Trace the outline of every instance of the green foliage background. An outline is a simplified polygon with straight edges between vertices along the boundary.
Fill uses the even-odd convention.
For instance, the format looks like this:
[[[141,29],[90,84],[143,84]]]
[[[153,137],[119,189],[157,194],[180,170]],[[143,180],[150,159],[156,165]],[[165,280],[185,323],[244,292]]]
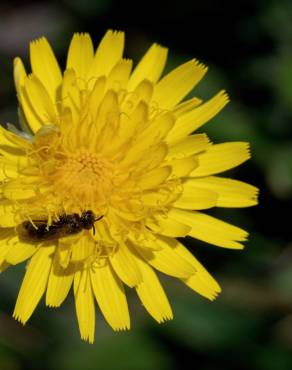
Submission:
[[[54,310],[40,305],[27,325],[23,327],[10,317],[25,268],[23,264],[0,275],[0,370],[31,370],[35,369],[54,370],[172,370],[177,369],[218,370],[292,370],[292,252],[291,229],[292,183],[292,2],[283,0],[250,0],[236,2],[204,0],[204,2],[182,0],[174,2],[155,1],[63,0],[59,1],[14,1],[0,5],[0,121],[17,123],[16,104],[12,72],[12,58],[18,54],[28,63],[28,44],[30,40],[43,35],[48,37],[64,66],[68,43],[74,31],[89,31],[96,43],[108,28],[125,30],[127,38],[126,55],[137,61],[152,42],[156,41],[170,48],[168,70],[189,59],[195,57],[210,67],[208,75],[194,92],[197,97],[208,98],[224,87],[231,97],[231,104],[218,116],[203,128],[215,142],[238,140],[250,142],[253,156],[249,162],[228,174],[256,185],[261,188],[260,205],[256,208],[240,210],[215,210],[210,213],[249,230],[251,235],[244,251],[229,251],[188,239],[184,242],[222,284],[223,292],[214,303],[204,300],[174,279],[161,277],[174,309],[175,319],[171,322],[161,325],[156,324],[142,308],[133,292],[128,291],[132,322],[132,331],[114,334],[97,312],[96,341],[93,346],[80,342],[72,296],[60,309]]]

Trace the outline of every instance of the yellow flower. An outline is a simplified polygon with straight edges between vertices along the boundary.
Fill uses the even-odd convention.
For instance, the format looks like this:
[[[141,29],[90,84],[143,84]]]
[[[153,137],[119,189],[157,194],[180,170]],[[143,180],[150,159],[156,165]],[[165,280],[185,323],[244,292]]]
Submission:
[[[212,301],[221,290],[218,284],[191,253],[176,238],[188,235],[223,248],[240,249],[248,234],[243,230],[201,212],[212,207],[248,207],[256,204],[257,189],[245,183],[215,175],[239,165],[249,158],[248,144],[243,142],[212,144],[205,134],[191,134],[217,114],[229,102],[226,93],[222,90],[204,104],[198,97],[181,102],[206,73],[207,68],[195,60],[187,62],[161,78],[167,57],[167,48],[153,44],[132,72],[132,60],[123,59],[124,36],[122,32],[107,31],[95,53],[89,34],[75,34],[70,45],[65,72],[62,73],[50,45],[44,37],[30,43],[31,74],[27,74],[20,58],[15,59],[14,73],[22,123],[31,134],[15,134],[1,127],[0,136],[1,199],[0,206],[0,256],[1,270],[29,259],[24,279],[18,297],[13,316],[25,325],[43,295],[48,306],[59,307],[73,285],[78,322],[82,339],[93,342],[95,323],[95,298],[106,320],[114,330],[130,329],[130,321],[124,285],[134,288],[147,311],[159,322],[173,318],[171,308],[154,270],[180,279],[189,287]],[[68,215],[78,214],[79,219],[85,211],[92,211],[96,218],[93,228],[71,233],[63,229],[61,219]],[[49,237],[37,240],[32,237],[42,222]],[[32,235],[24,235],[25,225],[32,231]],[[58,232],[54,238],[50,236],[56,228]]]

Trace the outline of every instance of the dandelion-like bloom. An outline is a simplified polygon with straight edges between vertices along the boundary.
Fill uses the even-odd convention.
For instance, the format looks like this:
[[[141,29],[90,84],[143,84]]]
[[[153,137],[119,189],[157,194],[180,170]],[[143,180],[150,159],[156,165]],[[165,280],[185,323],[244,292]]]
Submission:
[[[21,59],[16,58],[14,72],[22,122],[32,134],[21,135],[1,128],[0,135],[1,200],[0,205],[0,256],[1,270],[29,259],[13,315],[19,322],[26,323],[44,294],[47,307],[57,307],[61,305],[73,285],[77,316],[82,339],[93,342],[95,325],[95,300],[108,323],[115,330],[129,329],[130,321],[124,285],[135,289],[144,307],[159,323],[172,318],[171,306],[156,275],[155,270],[179,279],[196,292],[213,301],[220,291],[219,285],[200,263],[176,238],[188,236],[225,248],[243,249],[241,242],[247,239],[246,231],[201,212],[212,207],[246,207],[256,204],[257,189],[245,183],[216,175],[239,165],[249,158],[248,144],[243,142],[212,144],[205,134],[191,134],[217,114],[229,102],[226,93],[221,91],[205,103],[195,97],[181,102],[206,73],[207,68],[195,60],[187,62],[161,78],[167,56],[167,48],[153,44],[132,72],[132,60],[123,59],[124,36],[122,32],[107,31],[95,53],[89,34],[75,34],[69,47],[66,70],[62,73],[50,46],[44,37],[30,43],[31,74],[27,75]],[[83,228],[80,232],[37,241],[24,238],[18,228],[29,224],[36,231],[39,221],[45,222],[47,232],[66,215],[81,214],[90,210],[96,217],[96,222],[90,230]]]

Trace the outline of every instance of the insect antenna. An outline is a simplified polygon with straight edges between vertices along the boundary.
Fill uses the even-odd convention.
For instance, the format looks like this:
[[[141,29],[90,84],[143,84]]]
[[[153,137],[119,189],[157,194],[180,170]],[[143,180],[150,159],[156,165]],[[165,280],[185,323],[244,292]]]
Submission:
[[[104,217],[104,215],[101,215],[101,216],[94,219],[94,222],[98,221]]]
[[[94,221],[92,226],[93,230],[93,234],[94,236],[96,232],[95,225],[94,223],[99,220],[103,218],[105,216],[103,215],[102,215],[99,217],[94,218]]]

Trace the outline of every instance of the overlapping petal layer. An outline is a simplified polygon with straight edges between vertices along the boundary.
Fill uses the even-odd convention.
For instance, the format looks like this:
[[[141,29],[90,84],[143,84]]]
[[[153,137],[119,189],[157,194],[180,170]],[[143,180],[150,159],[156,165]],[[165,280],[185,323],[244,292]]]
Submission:
[[[89,34],[75,34],[69,48],[66,68],[63,74],[51,47],[44,37],[30,44],[31,74],[27,73],[20,58],[15,59],[14,76],[23,128],[29,129],[30,139],[0,128],[0,174],[1,178],[0,223],[0,270],[30,259],[15,307],[14,317],[23,323],[27,322],[44,293],[47,306],[59,307],[73,286],[78,321],[82,339],[93,342],[95,323],[95,301],[111,327],[115,330],[130,329],[130,318],[123,284],[135,289],[146,310],[159,322],[172,319],[171,307],[157,276],[155,270],[180,279],[189,287],[212,301],[221,290],[218,284],[191,253],[174,238],[188,235],[219,247],[240,249],[248,234],[242,229],[200,212],[213,207],[248,207],[257,203],[257,189],[253,186],[217,175],[246,161],[250,156],[247,143],[238,142],[213,145],[205,134],[192,134],[195,130],[219,113],[229,100],[223,90],[205,103],[198,98],[182,101],[206,73],[208,68],[194,60],[185,63],[161,78],[167,57],[167,49],[156,44],[152,45],[132,72],[132,60],[123,59],[124,36],[122,32],[107,31],[95,52]],[[28,221],[33,225],[40,220],[47,224],[47,231],[63,215],[79,214],[90,209],[99,219],[91,230],[83,230],[74,235],[63,233],[54,238],[37,242],[24,237],[22,230],[23,223]]]

